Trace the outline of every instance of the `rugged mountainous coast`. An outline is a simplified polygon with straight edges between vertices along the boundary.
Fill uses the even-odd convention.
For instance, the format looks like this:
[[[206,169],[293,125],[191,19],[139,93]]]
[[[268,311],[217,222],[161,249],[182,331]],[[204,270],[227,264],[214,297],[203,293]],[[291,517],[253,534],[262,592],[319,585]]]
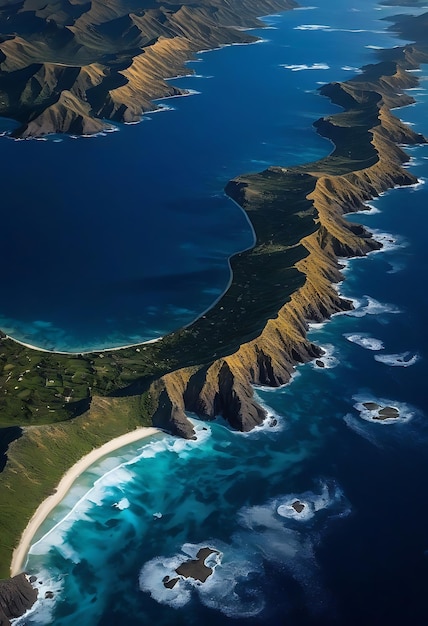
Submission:
[[[240,177],[227,185],[226,192],[244,207],[252,222],[258,239],[254,248],[232,258],[233,284],[215,307],[191,326],[170,335],[155,344],[104,353],[71,356],[44,353],[23,347],[4,337],[1,341],[1,401],[3,425],[24,427],[23,435],[9,446],[6,466],[1,476],[2,526],[0,554],[5,575],[13,546],[39,502],[50,493],[65,470],[93,447],[142,423],[152,423],[186,437],[194,435],[185,411],[193,411],[206,419],[222,413],[235,429],[248,430],[264,420],[264,412],[253,397],[252,383],[275,385],[287,383],[295,365],[320,356],[320,349],[306,338],[308,320],[323,320],[333,313],[350,308],[350,303],[342,300],[332,284],[341,278],[338,257],[364,254],[380,246],[365,230],[344,220],[342,214],[360,209],[364,202],[390,187],[416,183],[414,177],[401,165],[408,158],[398,144],[425,141],[391,114],[390,109],[413,101],[401,91],[418,83],[415,74],[406,72],[428,59],[425,41],[380,53],[381,60],[350,81],[328,85],[321,91],[345,110],[316,122],[317,131],[334,141],[335,151],[324,160],[294,168],[273,167],[259,174]],[[427,14],[417,22],[428,24]]]
[[[135,122],[140,120],[143,113],[154,108],[153,99],[180,94],[181,90],[167,83],[163,79],[190,72],[183,65],[196,51],[225,44],[249,42],[255,39],[241,29],[260,25],[257,16],[285,10],[296,6],[295,0],[232,0],[226,3],[221,0],[200,0],[196,3],[188,1],[177,3],[154,0],[20,0],[12,2],[0,0],[0,116],[16,119],[21,125],[11,133],[16,137],[35,137],[53,133],[92,134],[110,128],[109,122]]]

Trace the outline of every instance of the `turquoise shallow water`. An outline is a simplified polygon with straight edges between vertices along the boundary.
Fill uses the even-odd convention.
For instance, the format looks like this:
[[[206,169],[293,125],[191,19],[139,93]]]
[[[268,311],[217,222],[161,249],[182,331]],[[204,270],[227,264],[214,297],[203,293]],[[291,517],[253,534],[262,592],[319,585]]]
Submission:
[[[332,321],[311,331],[311,338],[325,348],[324,369],[310,364],[297,368],[293,383],[277,390],[256,389],[271,414],[266,427],[245,435],[231,431],[220,421],[208,424],[195,421],[199,440],[190,443],[162,435],[116,452],[85,472],[59,507],[46,520],[29,555],[28,570],[39,577],[42,599],[33,613],[17,624],[102,625],[157,623],[161,626],[242,624],[274,626],[291,623],[301,626],[404,624],[424,625],[427,621],[426,588],[428,573],[428,511],[425,495],[428,444],[426,378],[428,299],[423,285],[426,272],[426,205],[428,170],[428,147],[411,148],[411,169],[422,181],[417,188],[393,190],[373,202],[370,213],[352,217],[378,231],[388,244],[383,252],[349,262],[341,292],[355,299],[356,309],[351,314],[335,316]],[[288,32],[271,47],[272,60],[289,65],[324,63],[331,69],[287,70],[299,88],[312,90],[319,80],[341,79],[350,72],[339,68],[359,65],[373,58],[373,51],[363,46],[395,44],[390,36],[369,32],[346,32],[332,28],[359,29],[380,13],[367,1],[356,8],[348,1],[341,12],[324,7],[271,18],[278,30],[264,31],[264,36]],[[213,574],[204,586],[181,582],[170,591],[162,583],[163,577],[171,575],[180,562],[194,556],[200,546],[211,546],[220,552]],[[396,112],[427,135],[425,73],[421,73],[421,88],[416,94],[419,104]],[[364,401],[399,407],[401,419],[374,423]],[[267,43],[254,46],[227,49],[205,55],[216,69],[216,58],[259,53]],[[306,504],[305,515],[298,517],[290,506],[297,499]],[[310,101],[328,107],[328,102],[309,94]],[[184,106],[198,101],[196,97],[177,101]],[[55,599],[43,599],[45,590],[53,590]],[[300,57],[296,45],[305,38]]]

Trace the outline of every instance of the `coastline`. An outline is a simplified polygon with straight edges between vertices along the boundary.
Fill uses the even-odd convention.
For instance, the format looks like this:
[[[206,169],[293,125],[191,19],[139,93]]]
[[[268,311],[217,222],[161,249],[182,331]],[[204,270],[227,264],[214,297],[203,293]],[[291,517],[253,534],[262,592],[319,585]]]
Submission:
[[[33,345],[17,339],[5,333],[5,338],[28,349],[54,355],[56,354],[66,356],[83,356],[87,355],[108,353],[116,351],[120,351],[133,348],[138,352],[145,346],[156,343],[163,340],[168,335],[163,335],[146,341],[113,347],[80,351],[69,351],[51,350]],[[227,292],[232,284],[233,278],[233,274],[231,262],[234,256],[238,255],[251,250],[255,246],[257,239],[255,231],[247,212],[233,198],[226,196],[232,202],[237,206],[242,213],[248,224],[253,240],[250,245],[230,255],[226,259],[229,271],[229,278],[222,292],[215,298],[211,304],[200,313],[192,320],[175,331],[171,331],[169,334],[173,334],[178,331],[186,329],[190,327],[217,305]]]
[[[49,514],[61,501],[66,495],[77,478],[94,463],[103,457],[122,447],[161,432],[159,429],[151,427],[142,427],[112,440],[84,456],[67,471],[60,481],[53,494],[47,497],[39,506],[27,525],[19,541],[19,543],[14,550],[10,567],[12,577],[22,572],[28,552],[35,534],[40,526]]]
[[[9,134],[16,139],[41,138],[47,135],[62,133],[85,136],[95,135],[110,129],[117,122],[129,123],[140,122],[143,115],[152,111],[154,100],[190,94],[167,82],[168,78],[186,73],[186,62],[199,52],[224,46],[252,43],[255,38],[245,30],[261,26],[260,17],[296,8],[295,0],[231,0],[226,9],[220,0],[213,0],[207,5],[176,5],[168,10],[156,1],[148,13],[135,6],[132,12],[124,0],[118,0],[114,14],[118,19],[112,19],[108,9],[102,5],[89,5],[82,9],[83,19],[77,18],[68,8],[64,8],[64,15],[58,16],[53,8],[56,4],[47,2],[45,20],[56,34],[54,47],[49,36],[43,36],[36,46],[27,31],[21,28],[13,10],[1,26],[7,32],[12,28],[13,35],[0,43],[5,73],[0,86],[8,91],[9,97],[0,106],[1,117],[17,120],[18,124]],[[94,45],[92,31],[98,23],[106,23],[115,36],[101,36]],[[70,75],[65,88],[60,76],[71,66],[79,67],[86,80]],[[60,57],[61,62],[50,65],[43,61],[37,65],[40,55],[39,48],[48,50],[54,58]],[[36,99],[29,93],[29,84],[43,85],[43,97]],[[68,38],[62,35],[63,19],[73,27]],[[24,8],[25,18],[32,19],[31,11]],[[213,8],[217,12],[215,21],[211,15]],[[128,32],[131,28],[134,35],[130,40]],[[92,66],[98,62],[97,72]]]
[[[265,384],[275,387],[287,382],[296,363],[311,360],[319,355],[318,348],[305,337],[308,322],[325,320],[334,313],[344,309],[346,302],[335,294],[333,285],[340,275],[337,264],[339,256],[360,256],[371,250],[370,237],[361,237],[361,231],[343,230],[342,216],[362,206],[364,202],[391,188],[412,183],[412,177],[401,169],[405,154],[396,147],[404,142],[399,120],[391,122],[387,115],[388,104],[402,105],[406,99],[384,87],[385,77],[380,66],[375,85],[365,85],[365,91],[372,97],[365,104],[354,98],[351,106],[364,124],[366,140],[359,146],[363,152],[350,157],[345,149],[350,138],[356,150],[361,140],[358,123],[348,135],[346,125],[330,123],[335,119],[344,120],[345,111],[321,121],[323,133],[334,132],[336,152],[320,162],[317,169],[314,163],[298,168],[270,168],[263,173],[235,179],[230,187],[236,201],[246,200],[244,193],[249,181],[256,193],[272,187],[276,202],[296,184],[296,194],[292,195],[289,206],[299,216],[299,242],[288,243],[281,228],[286,231],[288,215],[276,217],[276,208],[268,203],[252,206],[245,202],[248,218],[257,222],[260,239],[259,253],[239,254],[233,258],[234,282],[217,307],[191,327],[158,341],[135,365],[129,352],[118,350],[108,361],[119,370],[136,368],[134,380],[112,379],[122,394],[123,407],[129,404],[131,392],[137,391],[145,404],[142,413],[160,426],[187,437],[185,410],[194,410],[203,418],[212,417],[212,411],[222,412],[227,420],[239,430],[251,430],[264,418],[264,412],[249,395],[250,374],[257,384]],[[337,105],[349,98],[337,82],[323,88],[324,95],[332,95]],[[271,273],[263,287],[244,284],[250,271],[262,277],[267,267]],[[268,306],[245,318],[247,303],[260,301],[266,293],[269,297]],[[93,398],[106,392],[96,377],[88,383]],[[403,88],[401,72],[386,77],[397,91]],[[312,205],[321,215],[321,227],[313,228]],[[6,487],[17,480],[10,470],[5,480]],[[101,369],[101,363],[95,354],[89,366]],[[378,95],[386,99],[381,111],[376,104]],[[281,278],[280,291],[267,291],[277,286],[277,274]],[[7,455],[13,460],[22,442]],[[317,186],[315,202],[307,199]],[[102,417],[92,428],[103,429]],[[287,246],[294,264],[283,254]],[[50,361],[60,372],[61,361]],[[354,82],[353,88],[357,94],[362,91]],[[272,228],[275,233],[275,242],[270,239]],[[242,303],[241,310],[236,309],[236,302]]]

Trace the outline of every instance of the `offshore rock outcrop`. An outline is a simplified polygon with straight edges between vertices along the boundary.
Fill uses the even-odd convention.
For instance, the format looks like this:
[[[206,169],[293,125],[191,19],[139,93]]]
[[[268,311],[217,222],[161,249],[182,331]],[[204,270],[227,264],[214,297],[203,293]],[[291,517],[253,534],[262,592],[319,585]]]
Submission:
[[[33,588],[26,575],[23,573],[6,580],[0,580],[0,626],[10,626],[10,620],[18,617],[24,614],[27,610],[31,608],[37,599],[38,594],[37,590]]]
[[[401,165],[409,159],[397,143],[424,143],[426,138],[416,133],[389,112],[391,108],[411,103],[412,99],[400,91],[415,85],[417,80],[405,70],[416,67],[414,58],[428,60],[426,51],[412,49],[399,54],[399,61],[389,61],[366,67],[362,75],[345,83],[333,83],[322,88],[321,92],[335,103],[344,107],[345,111],[319,120],[315,125],[320,133],[334,142],[336,148],[330,156],[318,162],[291,169],[273,167],[260,174],[239,177],[226,186],[226,192],[246,210],[258,234],[255,218],[268,202],[275,201],[279,210],[286,203],[291,190],[296,187],[296,174],[309,174],[313,179],[313,189],[304,197],[312,203],[315,214],[315,230],[300,241],[308,253],[294,265],[304,277],[304,282],[292,294],[273,319],[269,319],[257,338],[243,344],[233,353],[200,368],[194,367],[167,374],[152,386],[151,395],[169,399],[171,411],[167,411],[170,429],[176,415],[180,415],[180,431],[186,411],[191,411],[208,420],[220,414],[237,430],[249,431],[264,420],[266,413],[254,398],[253,385],[279,386],[289,381],[295,365],[319,357],[322,351],[307,339],[308,321],[321,322],[337,312],[349,310],[353,305],[339,296],[334,284],[342,279],[339,257],[360,256],[382,247],[364,227],[349,223],[342,218],[344,214],[362,209],[367,201],[392,187],[415,184],[418,180]],[[165,417],[158,405],[157,424],[166,425]],[[259,253],[259,242],[247,256]],[[302,186],[301,193],[307,194],[307,186]]]
[[[415,74],[406,71],[428,60],[428,49],[424,41],[380,53],[380,63],[366,67],[363,73],[350,81],[325,86],[321,92],[345,110],[316,122],[317,131],[332,140],[336,149],[324,160],[293,168],[272,167],[258,174],[239,177],[227,185],[226,192],[245,209],[258,237],[254,248],[230,259],[234,277],[228,290],[211,310],[190,325],[152,344],[102,353],[71,355],[43,353],[18,344],[0,332],[0,401],[2,425],[23,427],[22,437],[10,444],[0,484],[2,506],[0,560],[4,573],[18,539],[39,502],[48,496],[68,467],[91,449],[139,425],[153,423],[183,437],[194,437],[193,429],[185,414],[192,411],[208,420],[221,413],[235,429],[250,430],[264,419],[265,413],[253,396],[253,383],[275,386],[287,383],[295,365],[318,357],[322,351],[306,337],[308,321],[322,321],[335,312],[348,310],[352,304],[340,297],[333,283],[341,280],[340,257],[365,254],[381,246],[363,227],[345,221],[344,214],[360,209],[367,200],[394,186],[416,184],[416,179],[401,165],[409,159],[398,144],[426,141],[392,115],[389,109],[413,102],[402,90],[417,85]],[[428,14],[417,18],[427,33]],[[55,382],[52,387],[45,385],[47,379]]]

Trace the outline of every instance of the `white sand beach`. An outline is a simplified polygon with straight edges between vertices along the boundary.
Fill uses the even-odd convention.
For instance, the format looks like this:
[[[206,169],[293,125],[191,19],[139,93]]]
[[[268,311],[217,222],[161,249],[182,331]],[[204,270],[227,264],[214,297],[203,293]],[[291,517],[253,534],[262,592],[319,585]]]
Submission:
[[[13,576],[21,572],[24,566],[27,554],[35,534],[42,523],[55,506],[63,499],[79,475],[81,474],[95,462],[104,456],[126,445],[145,438],[160,432],[158,429],[151,427],[142,427],[114,439],[87,454],[69,469],[58,484],[56,491],[42,502],[29,522],[22,535],[19,544],[14,550],[11,565],[11,575]]]

